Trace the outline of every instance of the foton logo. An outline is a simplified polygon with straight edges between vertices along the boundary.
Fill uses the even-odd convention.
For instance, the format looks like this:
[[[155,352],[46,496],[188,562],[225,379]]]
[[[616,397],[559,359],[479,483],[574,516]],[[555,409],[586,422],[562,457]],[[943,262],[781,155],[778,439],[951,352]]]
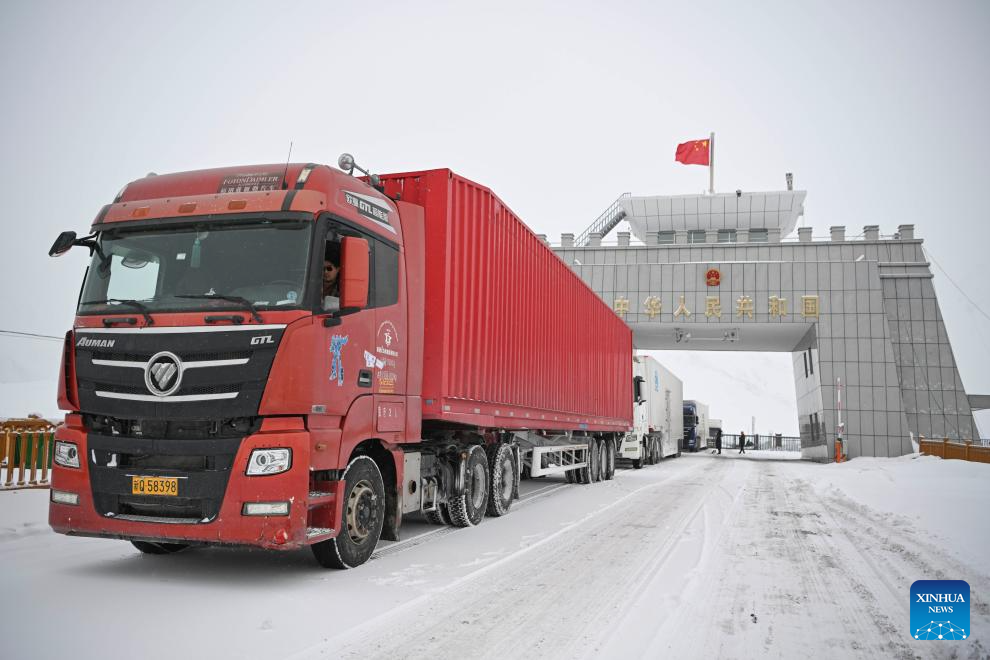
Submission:
[[[970,588],[967,582],[959,580],[920,580],[912,583],[910,613],[912,637],[917,640],[963,640],[968,638],[970,623]]]
[[[271,335],[261,336],[252,337],[250,341],[250,345],[274,344],[273,339]]]
[[[110,348],[114,346],[116,340],[110,339],[93,339],[86,337],[80,337],[76,344],[76,347],[87,347]]]

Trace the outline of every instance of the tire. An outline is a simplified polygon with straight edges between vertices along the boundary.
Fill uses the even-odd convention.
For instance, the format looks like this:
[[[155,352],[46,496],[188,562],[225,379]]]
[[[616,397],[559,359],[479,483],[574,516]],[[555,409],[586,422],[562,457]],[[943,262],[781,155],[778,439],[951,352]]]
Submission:
[[[608,472],[608,442],[605,438],[598,441],[599,449],[599,458],[600,470],[599,468],[600,477],[599,481],[605,481],[609,479]]]
[[[596,438],[591,440],[590,452],[591,460],[591,482],[594,483],[602,480],[602,462],[601,441]]]
[[[632,464],[634,469],[638,470],[648,464],[648,459],[647,444],[643,442],[640,447],[641,458],[632,459]]]
[[[591,437],[588,441],[588,448],[586,452],[586,465],[578,470],[577,477],[577,482],[581,484],[589,484],[593,482],[597,466],[597,453],[595,450],[595,440]]]
[[[660,453],[659,446],[659,440],[655,437],[651,439],[651,465],[656,465],[660,461],[659,454]]]
[[[450,518],[447,506],[444,502],[438,502],[436,511],[427,511],[424,515],[429,523],[443,526],[451,524]]]
[[[353,568],[366,562],[372,554],[380,538],[385,516],[385,499],[384,484],[379,468],[370,456],[358,456],[350,462],[344,474],[344,505],[337,537],[310,546],[318,563],[323,567],[340,569]]]
[[[145,554],[158,555],[172,554],[183,551],[189,547],[189,544],[162,542],[131,541],[131,544],[140,551]]]
[[[459,527],[468,527],[478,525],[485,516],[488,500],[488,486],[490,481],[487,457],[483,448],[479,445],[475,445],[471,449],[467,460],[465,486],[464,494],[452,498],[448,503],[448,509],[452,525]]]
[[[492,447],[488,453],[489,476],[490,474],[488,502],[486,512],[490,516],[497,517],[507,514],[511,506],[516,474],[516,467],[512,449],[509,444],[502,443]]]
[[[608,439],[604,442],[606,450],[606,459],[605,480],[613,480],[615,473],[615,445],[612,439]]]
[[[565,475],[565,479],[568,484],[572,484],[576,482],[575,476],[577,471],[575,470],[568,470],[564,473]]]

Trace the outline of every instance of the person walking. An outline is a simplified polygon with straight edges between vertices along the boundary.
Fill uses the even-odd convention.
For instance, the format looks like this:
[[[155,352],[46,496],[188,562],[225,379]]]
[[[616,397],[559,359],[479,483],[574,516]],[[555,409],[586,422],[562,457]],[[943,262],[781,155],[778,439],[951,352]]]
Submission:
[[[717,451],[717,454],[721,455],[722,445],[722,432],[721,428],[717,428],[715,435],[715,447]]]
[[[739,437],[739,454],[745,454],[746,436],[744,431],[741,431]]]

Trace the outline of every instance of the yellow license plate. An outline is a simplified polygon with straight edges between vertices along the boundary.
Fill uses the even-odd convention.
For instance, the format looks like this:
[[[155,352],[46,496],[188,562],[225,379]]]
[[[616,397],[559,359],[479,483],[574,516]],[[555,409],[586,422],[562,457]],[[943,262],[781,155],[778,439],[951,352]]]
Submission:
[[[132,494],[139,495],[170,496],[178,496],[178,477],[171,477],[132,476]]]

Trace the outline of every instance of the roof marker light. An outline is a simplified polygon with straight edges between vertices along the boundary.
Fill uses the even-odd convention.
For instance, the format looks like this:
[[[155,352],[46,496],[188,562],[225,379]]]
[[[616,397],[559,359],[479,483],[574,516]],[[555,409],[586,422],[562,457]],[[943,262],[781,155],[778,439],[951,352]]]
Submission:
[[[196,208],[197,204],[193,202],[184,203],[179,206],[178,211],[180,213],[189,213],[193,212]]]
[[[245,208],[247,204],[246,200],[233,200],[228,203],[228,210],[241,210]]]
[[[138,218],[139,217],[145,217],[149,214],[150,208],[148,205],[143,207],[139,207],[134,209],[132,213],[132,217]]]

